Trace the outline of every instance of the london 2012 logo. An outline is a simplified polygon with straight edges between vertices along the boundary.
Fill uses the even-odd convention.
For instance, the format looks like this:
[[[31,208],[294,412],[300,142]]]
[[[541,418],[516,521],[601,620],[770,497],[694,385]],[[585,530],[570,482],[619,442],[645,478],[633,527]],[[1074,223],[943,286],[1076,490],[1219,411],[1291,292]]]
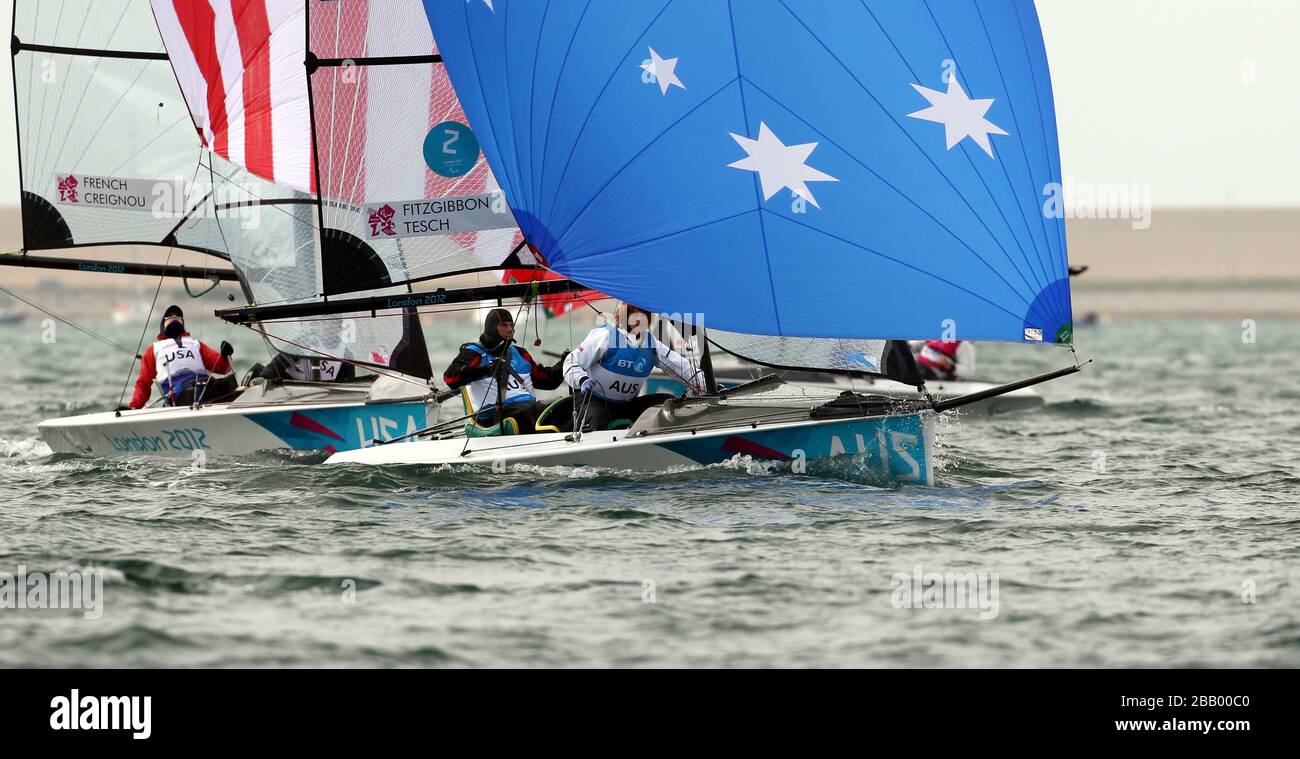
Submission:
[[[57,187],[60,198],[60,202],[75,203],[79,203],[77,193],[78,181],[74,175],[69,175],[58,180]]]
[[[423,155],[430,170],[442,176],[452,178],[463,176],[471,171],[477,162],[480,149],[476,136],[467,125],[453,121],[445,121],[433,127],[425,137],[423,145]]]
[[[389,204],[385,204],[379,208],[370,212],[368,218],[368,223],[370,227],[370,236],[374,237],[382,235],[387,236],[396,236],[393,218],[395,214],[394,210]]]

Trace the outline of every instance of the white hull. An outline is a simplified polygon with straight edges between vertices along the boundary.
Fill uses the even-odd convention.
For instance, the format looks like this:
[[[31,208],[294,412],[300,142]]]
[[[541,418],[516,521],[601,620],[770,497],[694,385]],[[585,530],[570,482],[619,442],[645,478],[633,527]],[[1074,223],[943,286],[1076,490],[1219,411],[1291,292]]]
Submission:
[[[118,412],[104,412],[47,420],[39,425],[40,434],[54,452],[101,456],[160,456],[198,459],[202,455],[241,455],[275,449],[340,451],[361,447],[375,439],[391,440],[428,426],[428,410],[423,400],[366,403],[367,388],[318,388],[298,386],[277,386],[266,391],[250,390],[233,403],[199,407],[160,407]]]
[[[333,454],[326,464],[483,466],[497,469],[520,464],[547,466],[577,466],[636,471],[659,471],[720,463],[746,456],[756,460],[787,462],[798,473],[803,465],[847,455],[860,457],[865,474],[885,484],[933,484],[933,413],[923,413],[753,425],[747,424],[694,432],[688,430],[629,437],[629,430],[586,432],[578,441],[563,433],[518,436],[421,440],[407,444],[378,446]]]

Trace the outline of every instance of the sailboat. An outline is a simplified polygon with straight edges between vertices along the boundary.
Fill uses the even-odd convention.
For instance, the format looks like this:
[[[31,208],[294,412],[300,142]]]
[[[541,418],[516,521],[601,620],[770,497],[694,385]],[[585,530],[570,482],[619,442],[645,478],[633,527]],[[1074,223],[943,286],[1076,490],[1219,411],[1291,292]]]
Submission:
[[[953,0],[943,3],[791,3],[780,0],[572,3],[555,0],[424,0],[425,14],[471,126],[525,239],[542,265],[571,280],[698,328],[721,345],[745,343],[744,354],[771,364],[810,370],[885,374],[890,345],[902,340],[959,339],[1073,347],[1064,219],[1043,207],[1044,191],[1060,181],[1059,149],[1046,51],[1032,0]],[[380,445],[332,455],[327,464],[591,465],[641,470],[725,462],[736,457],[795,462],[855,455],[885,481],[932,483],[935,414],[1078,371],[1075,365],[959,398],[897,400],[853,392],[823,396],[770,379],[686,398],[647,411],[625,430],[466,439],[442,427],[406,445]]]
[[[533,263],[511,252],[519,233],[511,214],[493,211],[495,180],[476,150],[454,154],[431,170],[420,158],[420,145],[465,119],[437,56],[427,24],[397,25],[381,5],[352,2],[158,2],[117,0],[84,4],[73,23],[36,0],[16,0],[12,52],[17,115],[24,246],[21,254],[0,256],[0,264],[184,279],[187,291],[235,281],[247,303],[273,308],[351,298],[406,298],[421,279]],[[408,435],[436,418],[437,393],[414,299],[380,314],[336,310],[324,317],[275,322],[262,316],[240,322],[261,334],[271,354],[284,354],[305,367],[299,380],[245,384],[233,396],[202,398],[197,404],[86,414],[42,422],[39,432],[54,451],[98,455],[244,454],[269,449],[340,451]],[[209,255],[212,267],[115,261],[38,254],[114,244],[187,250]],[[319,372],[330,364],[354,364],[363,377],[353,382],[321,382]],[[401,226],[424,225],[417,235],[402,234]]]

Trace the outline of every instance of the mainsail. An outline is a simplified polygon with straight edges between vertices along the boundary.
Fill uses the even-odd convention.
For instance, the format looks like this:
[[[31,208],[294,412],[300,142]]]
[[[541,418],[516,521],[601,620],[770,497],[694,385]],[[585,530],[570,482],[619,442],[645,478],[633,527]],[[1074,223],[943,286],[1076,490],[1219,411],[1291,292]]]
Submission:
[[[151,1],[197,129],[212,149],[250,173],[318,196],[322,264],[312,279],[304,276],[292,296],[305,298],[363,292],[454,273],[496,268],[506,263],[519,240],[517,229],[461,110],[427,25],[405,21],[420,6],[413,0],[252,0],[203,0],[199,2]]]
[[[1072,334],[1063,218],[1044,214],[1042,193],[1061,177],[1050,78],[1037,16],[1031,0],[784,2],[780,0],[660,0],[636,3],[578,3],[559,0],[424,0],[425,10],[460,98],[523,232],[551,269],[594,288],[661,313],[703,312],[710,327],[739,333],[842,340],[939,338],[1069,344]],[[850,344],[816,348],[821,354],[853,353]]]
[[[212,195],[209,172],[146,1],[110,0],[92,3],[58,3],[18,0],[14,4],[12,52],[18,137],[24,250],[45,250],[109,244],[161,245],[183,247],[230,259],[230,247],[239,243],[223,236]]]

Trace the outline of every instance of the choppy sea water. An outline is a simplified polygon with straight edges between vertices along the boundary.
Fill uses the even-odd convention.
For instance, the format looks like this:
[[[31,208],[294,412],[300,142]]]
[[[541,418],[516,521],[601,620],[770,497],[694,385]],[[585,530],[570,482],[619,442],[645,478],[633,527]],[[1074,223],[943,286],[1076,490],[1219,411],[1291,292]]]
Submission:
[[[1300,512],[1300,321],[1260,320],[1249,343],[1238,320],[1128,320],[1076,331],[1079,354],[1097,359],[1085,372],[1040,388],[1048,403],[1040,411],[986,420],[954,418],[941,424],[939,486],[882,489],[855,482],[853,461],[814,477],[737,464],[671,474],[527,469],[506,472],[319,467],[319,455],[210,460],[206,469],[146,458],[109,460],[50,454],[35,432],[40,419],[113,407],[130,360],[63,326],[51,345],[36,321],[0,329],[0,573],[103,570],[103,615],[95,620],[76,610],[0,608],[1,666],[1300,666]],[[985,344],[978,359],[988,379],[1009,379],[1068,364],[1068,352]],[[912,608],[931,574],[976,574],[965,608]],[[236,334],[237,360],[260,354],[256,340]],[[109,337],[134,346],[139,327],[104,328]],[[470,335],[447,337],[445,349]]]

